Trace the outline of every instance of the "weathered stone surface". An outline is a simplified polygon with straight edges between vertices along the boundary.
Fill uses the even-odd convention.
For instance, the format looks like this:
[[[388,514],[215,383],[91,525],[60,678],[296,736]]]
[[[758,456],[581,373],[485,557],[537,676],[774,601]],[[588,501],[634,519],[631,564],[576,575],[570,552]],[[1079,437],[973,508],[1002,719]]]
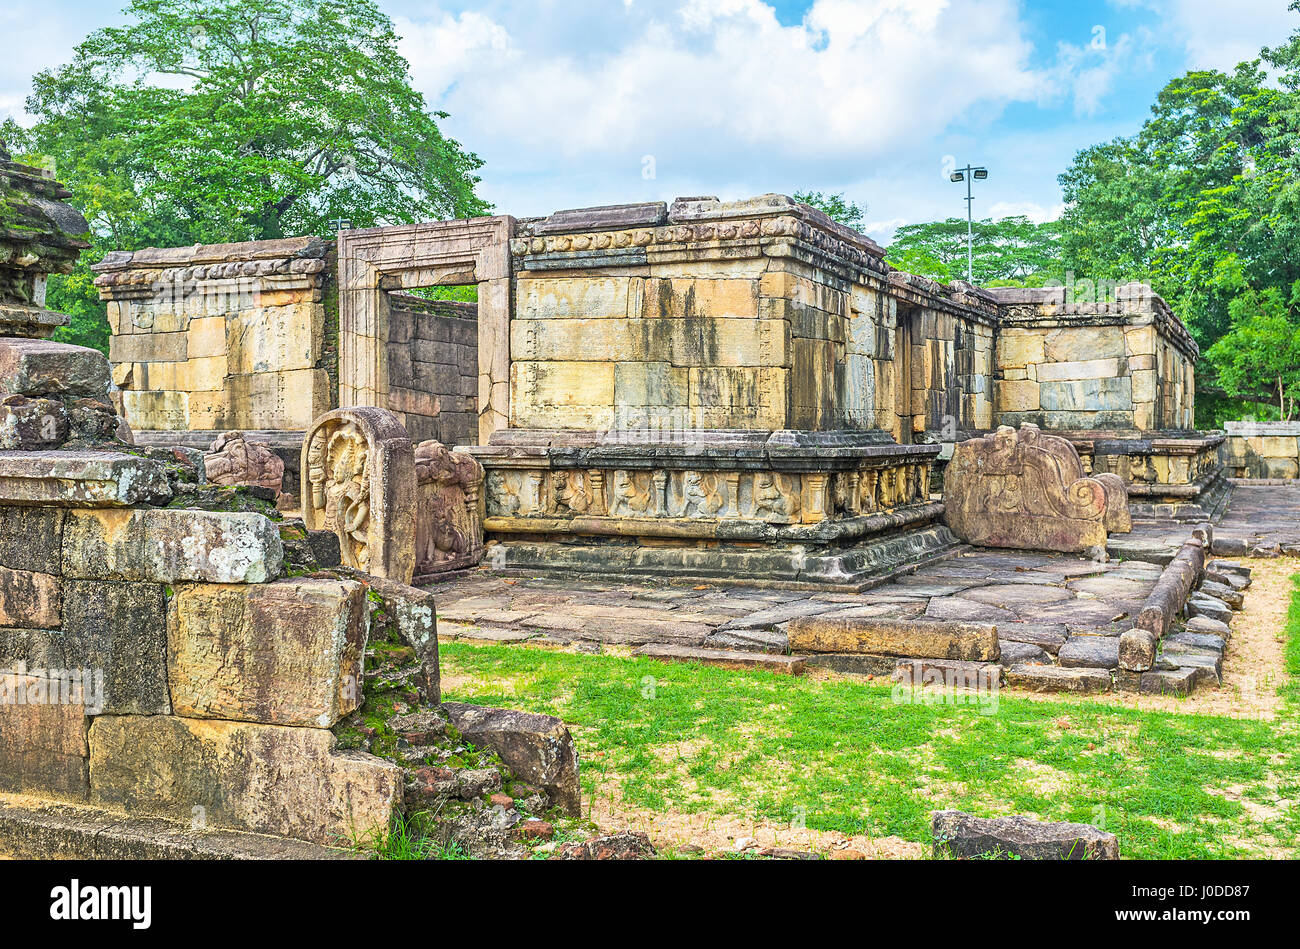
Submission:
[[[65,511],[57,508],[15,507],[0,506],[0,565],[8,568],[57,575],[61,573],[61,551]]]
[[[789,650],[788,635],[781,629],[745,629],[720,629],[708,635],[705,640],[705,646],[718,649],[741,650],[778,654],[786,654]]]
[[[448,702],[443,707],[464,739],[478,746],[493,749],[517,778],[542,788],[554,803],[574,817],[581,814],[581,791],[577,751],[568,730],[560,719],[550,716]]]
[[[1169,646],[1183,646],[1207,650],[1222,654],[1226,648],[1226,642],[1223,637],[1210,633],[1182,632],[1170,634],[1164,641],[1167,651]]]
[[[0,627],[13,627],[43,629],[56,629],[60,626],[62,602],[60,580],[48,574],[26,571],[15,571],[0,566]]]
[[[416,562],[416,524],[417,480],[413,447],[399,419],[392,413],[378,408],[358,408],[333,411],[318,418],[304,440],[301,459],[303,518],[309,530],[331,530],[338,535],[345,565],[380,577],[408,584],[413,578]]]
[[[1022,664],[1008,667],[1003,675],[1008,686],[1022,688],[1036,692],[1063,692],[1096,693],[1109,691],[1112,685],[1111,674],[1103,669],[1089,668],[1064,668],[1055,666]]]
[[[371,613],[372,639],[377,639],[391,630],[415,650],[421,664],[421,673],[414,682],[424,703],[435,704],[441,702],[439,648],[435,594],[431,590],[415,588],[389,580],[366,575],[361,582],[382,600],[382,613]]]
[[[841,674],[877,677],[891,677],[903,660],[896,656],[838,653],[814,653],[806,656],[806,665],[830,670]]]
[[[625,831],[616,834],[601,836],[584,842],[565,844],[553,859],[563,860],[624,860],[647,859],[654,857],[657,852],[646,833],[631,831]]]
[[[1244,604],[1244,597],[1241,592],[1229,585],[1217,583],[1208,579],[1200,585],[1199,592],[1215,598],[1224,602],[1233,610],[1241,610]]]
[[[283,546],[275,525],[262,514],[175,510],[135,510],[119,511],[80,511],[69,513],[64,526],[63,572],[66,576],[93,579],[147,580],[168,583],[187,581],[222,583],[265,583],[278,577],[283,563]]]
[[[937,621],[912,621],[881,618],[836,619],[821,617],[805,617],[792,621],[787,632],[792,653],[860,653],[884,654],[906,657],[991,661],[1000,658],[996,627],[989,624]]]
[[[361,853],[339,848],[330,848],[291,839],[236,831],[196,828],[192,819],[180,822],[144,817],[125,818],[119,813],[98,808],[23,798],[0,800],[0,853],[13,860],[299,860],[335,860],[366,859]]]
[[[347,846],[355,841],[372,842],[385,834],[402,795],[401,770],[395,765],[359,752],[335,752],[335,737],[327,730],[234,722],[193,720],[172,716],[109,716],[96,719],[89,732],[91,802],[140,814],[189,822],[199,806],[210,826],[280,835],[328,845]]]
[[[1008,665],[1039,663],[1050,663],[1051,657],[1042,647],[1029,643],[1003,639],[999,638],[1001,663]],[[1003,632],[999,628],[999,637]]]
[[[285,466],[283,460],[264,444],[246,441],[243,432],[227,432],[218,437],[204,457],[206,477],[212,483],[224,485],[254,485],[273,490],[279,495],[282,486]]]
[[[437,441],[425,441],[414,448],[417,479],[416,558],[415,576],[425,577],[474,566],[482,561],[484,553],[483,513],[482,496],[484,473],[482,466],[467,454],[451,451]]]
[[[32,397],[51,396],[62,398],[103,398],[109,390],[111,380],[108,360],[97,350],[45,340],[9,338],[0,338],[0,393]]]
[[[976,690],[992,692],[1000,686],[1002,667],[998,664],[942,659],[907,659],[897,661],[893,676],[896,682],[912,688],[938,687]]]
[[[63,586],[63,628],[61,634],[52,634],[42,648],[56,651],[62,668],[92,668],[104,671],[104,714],[166,715],[171,712],[166,669],[166,592],[160,584],[101,581],[65,580]]]
[[[1214,634],[1226,639],[1231,638],[1232,632],[1228,623],[1206,616],[1194,616],[1187,620],[1185,627],[1189,632]]]
[[[171,499],[172,491],[163,465],[133,456],[104,451],[52,451],[48,452],[0,452],[0,505],[58,505],[68,507],[116,507],[143,504],[163,504]]]
[[[1118,666],[1124,670],[1138,672],[1150,670],[1155,660],[1156,648],[1159,641],[1156,634],[1148,630],[1135,628],[1123,633],[1118,639]]]
[[[58,448],[68,437],[68,413],[62,402],[50,399],[30,399],[24,396],[8,396],[0,400],[0,451],[35,451]]]
[[[1021,815],[991,819],[980,818],[957,811],[943,811],[932,814],[931,831],[936,852],[959,858],[1007,856],[1036,860],[1074,860],[1119,859],[1119,846],[1117,837],[1088,824],[1043,822]]]
[[[1200,670],[1188,667],[1170,671],[1162,670],[1141,673],[1140,692],[1146,694],[1185,696],[1191,694],[1200,676]]]
[[[1025,423],[1018,431],[1003,425],[995,435],[958,442],[944,477],[945,518],[950,528],[964,541],[984,546],[1076,552],[1105,549],[1107,535],[1106,520],[1108,505],[1118,503],[1113,486],[1084,476],[1082,464],[1073,446],[1065,439],[1041,433],[1037,426]]]
[[[358,582],[309,578],[254,585],[178,585],[168,611],[168,680],[174,714],[189,717],[328,728],[359,706],[368,612],[364,586]]]
[[[7,672],[0,674],[0,791],[33,793],[41,796],[83,801],[88,792],[85,700],[90,698],[84,690],[68,689],[69,680]]]
[[[1080,636],[1073,638],[1062,646],[1058,654],[1058,660],[1061,666],[1067,668],[1114,669],[1119,666],[1120,645],[1119,638],[1102,636]]]
[[[792,675],[801,675],[805,668],[805,658],[798,656],[777,655],[760,652],[659,644],[649,644],[633,650],[633,654],[668,661],[691,662],[731,669],[747,670],[756,669]]]
[[[1158,637],[1165,635],[1188,602],[1188,598],[1198,581],[1205,562],[1205,549],[1198,539],[1193,538],[1182,545],[1175,557],[1166,565],[1133,625],[1151,631]]]
[[[1204,616],[1222,623],[1231,623],[1233,612],[1228,605],[1218,598],[1202,593],[1193,593],[1186,603],[1186,611],[1190,617]]]
[[[998,634],[1000,641],[1009,641],[1030,644],[1040,647],[1049,653],[1056,654],[1068,638],[1068,627],[1064,624],[1038,623],[998,623]]]

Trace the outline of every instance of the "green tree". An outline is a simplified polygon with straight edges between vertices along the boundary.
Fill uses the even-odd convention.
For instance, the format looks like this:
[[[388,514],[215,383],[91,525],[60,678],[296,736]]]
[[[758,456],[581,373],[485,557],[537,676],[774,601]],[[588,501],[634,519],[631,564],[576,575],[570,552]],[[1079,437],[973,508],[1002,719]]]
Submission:
[[[1217,370],[1219,383],[1228,395],[1256,402],[1276,402],[1279,419],[1290,420],[1298,416],[1297,406],[1300,399],[1300,281],[1292,287],[1289,300],[1274,286],[1262,291],[1248,289],[1232,300],[1230,306],[1232,327],[1205,355]]]
[[[1065,265],[1075,278],[1098,280],[1146,280],[1173,305],[1205,352],[1219,353],[1198,371],[1198,388],[1211,397],[1219,390],[1261,396],[1261,390],[1214,377],[1230,370],[1239,381],[1253,374],[1216,343],[1230,335],[1242,345],[1267,334],[1262,320],[1248,317],[1247,311],[1262,308],[1277,315],[1271,300],[1288,301],[1300,270],[1300,122],[1300,33],[1297,29],[1286,43],[1228,72],[1195,70],[1173,80],[1158,94],[1151,116],[1136,135],[1083,150],[1060,179],[1068,207],[1062,221]],[[1198,400],[1199,423],[1205,427],[1218,425],[1223,404],[1213,398]],[[1247,350],[1262,358],[1264,349],[1248,344]]]
[[[974,284],[982,286],[1015,285],[1040,285],[1063,278],[1059,227],[1053,222],[1036,224],[1022,215],[995,220],[974,221],[972,231]],[[967,278],[967,220],[950,218],[942,221],[900,226],[887,250],[887,261],[895,267],[943,282]]]
[[[832,220],[859,231],[863,228],[868,208],[864,205],[859,205],[848,200],[844,193],[826,194],[818,191],[800,192],[796,191],[793,197],[796,201],[809,205],[827,214]]]
[[[70,64],[36,75],[26,109],[38,120],[27,134],[6,126],[20,150],[49,159],[91,224],[98,251],[333,233],[332,220],[347,219],[356,227],[477,215],[489,209],[475,194],[481,160],[441,133],[437,123],[446,113],[431,112],[412,84],[391,20],[370,0],[130,0],[128,26],[97,30],[78,46]],[[81,293],[89,284],[75,279],[64,281],[67,294]]]

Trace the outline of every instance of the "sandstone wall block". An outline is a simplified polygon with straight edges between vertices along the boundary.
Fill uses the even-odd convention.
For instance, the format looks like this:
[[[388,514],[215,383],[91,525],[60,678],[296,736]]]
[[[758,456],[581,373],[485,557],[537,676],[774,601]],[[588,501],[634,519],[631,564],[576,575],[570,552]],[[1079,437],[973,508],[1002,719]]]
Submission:
[[[174,714],[192,718],[207,718],[281,725],[329,728],[360,705],[362,668],[368,628],[368,611],[363,584],[351,580],[301,579],[254,585],[183,585],[177,588],[169,608],[167,651],[168,682]]]

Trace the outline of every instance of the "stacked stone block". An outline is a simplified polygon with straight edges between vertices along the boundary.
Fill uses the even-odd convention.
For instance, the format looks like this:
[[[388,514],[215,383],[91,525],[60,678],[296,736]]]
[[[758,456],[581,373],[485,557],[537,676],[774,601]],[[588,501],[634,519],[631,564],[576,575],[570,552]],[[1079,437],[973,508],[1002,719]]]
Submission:
[[[121,389],[121,407],[133,429],[155,431],[254,429],[302,431],[331,404],[330,349],[326,336],[329,244],[312,237],[281,240],[108,254],[96,268],[100,295],[108,301],[114,383]]]
[[[391,293],[388,342],[389,388],[386,407],[400,415],[413,442],[432,440],[449,445],[466,445],[478,443],[478,338],[477,305],[470,303],[426,300],[405,294]]]
[[[1221,458],[1232,476],[1245,479],[1290,480],[1300,478],[1300,422],[1229,422],[1225,425],[1227,438],[1221,450]]]

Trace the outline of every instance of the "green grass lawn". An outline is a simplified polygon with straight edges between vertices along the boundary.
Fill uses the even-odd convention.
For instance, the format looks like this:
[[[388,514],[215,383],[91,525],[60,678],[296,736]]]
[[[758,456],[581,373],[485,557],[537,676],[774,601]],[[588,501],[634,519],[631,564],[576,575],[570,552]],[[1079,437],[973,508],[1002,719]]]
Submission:
[[[1287,703],[1273,722],[1130,709],[1090,702],[1050,702],[1000,696],[996,707],[898,702],[892,686],[861,681],[799,679],[762,672],[737,672],[648,660],[574,654],[511,646],[443,645],[443,676],[469,676],[468,683],[449,689],[447,698],[556,714],[568,723],[579,746],[585,794],[614,786],[628,805],[682,813],[715,813],[785,824],[801,816],[809,829],[900,838],[928,844],[930,811],[952,807],[991,817],[1022,812],[1048,819],[1096,823],[1119,835],[1124,856],[1138,858],[1211,858],[1300,854],[1300,807],[1278,806],[1300,798],[1300,575],[1289,621]]]

